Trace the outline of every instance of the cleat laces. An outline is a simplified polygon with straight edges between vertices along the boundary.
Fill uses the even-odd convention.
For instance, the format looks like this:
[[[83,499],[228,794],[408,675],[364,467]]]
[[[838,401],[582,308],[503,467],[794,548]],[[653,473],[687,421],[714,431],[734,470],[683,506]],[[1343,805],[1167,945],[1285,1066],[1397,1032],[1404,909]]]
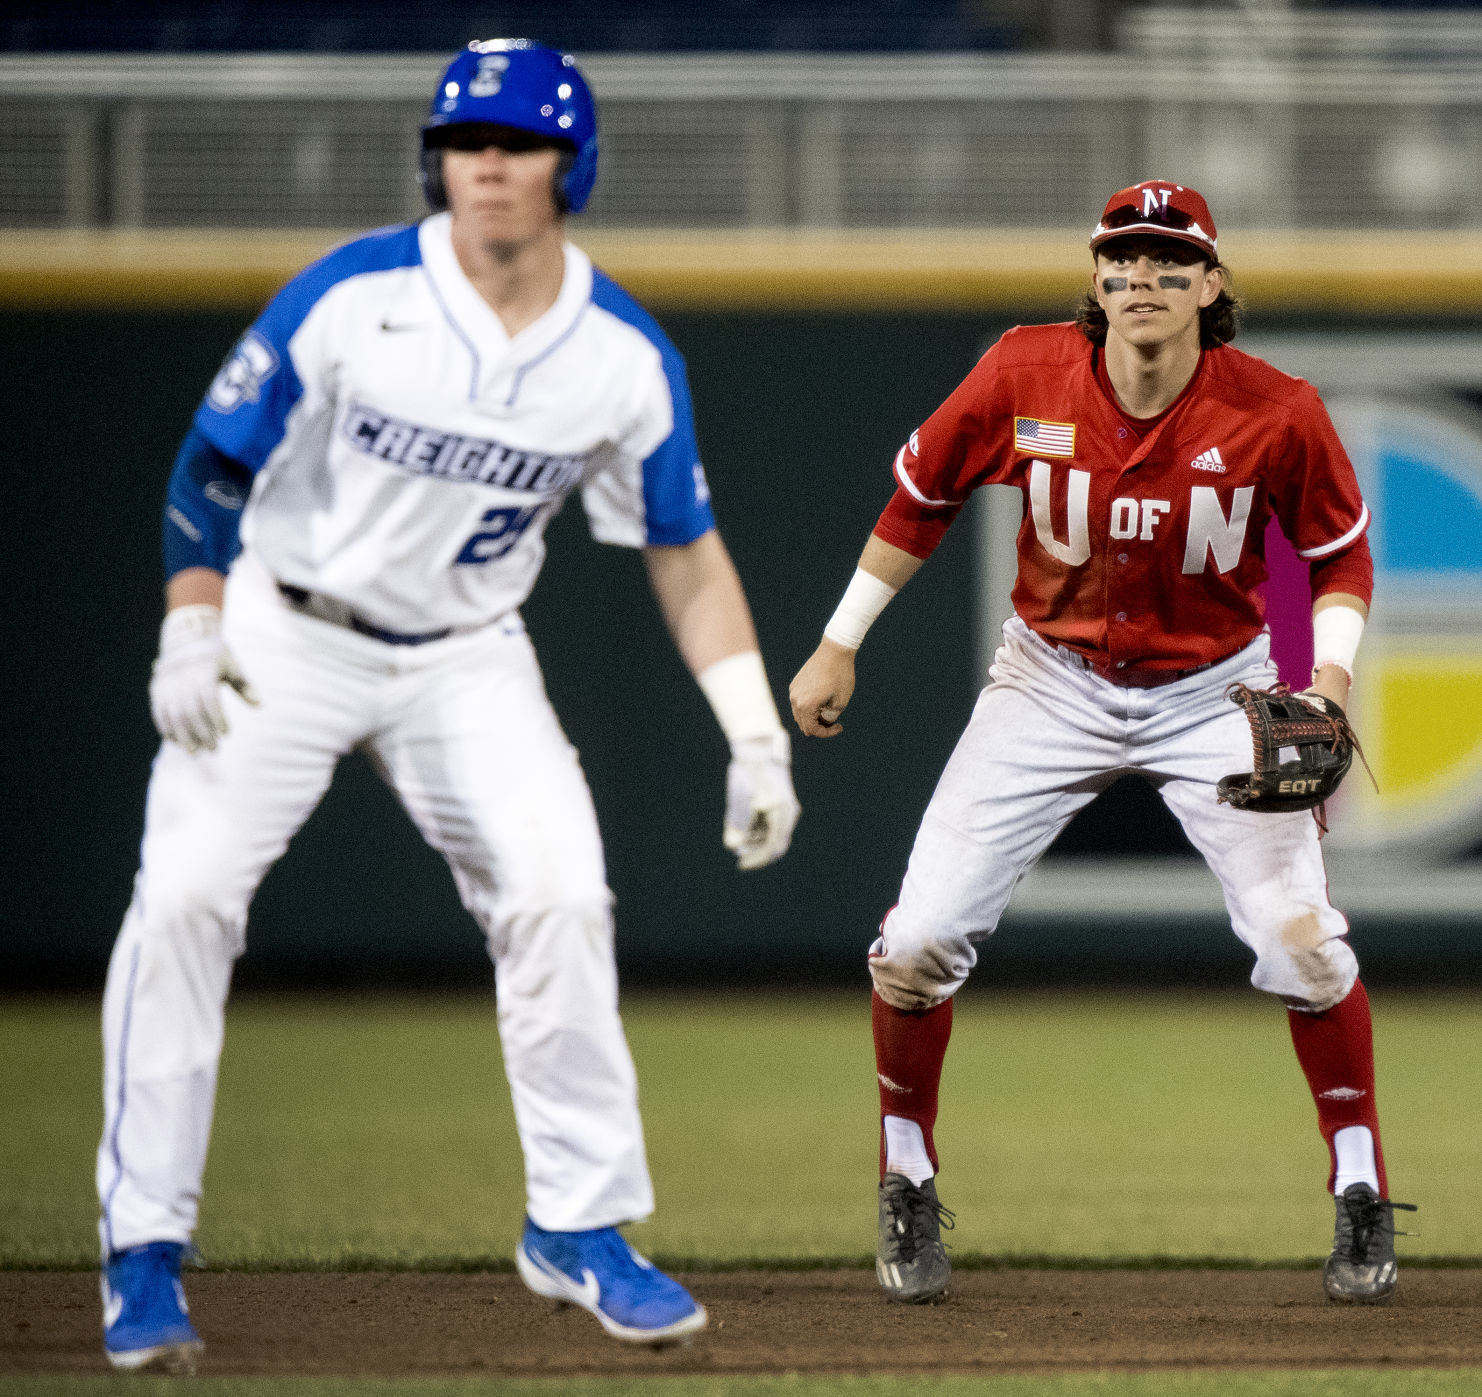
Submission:
[[[892,1231],[897,1241],[901,1259],[906,1262],[914,1261],[922,1243],[934,1240],[930,1219],[934,1218],[940,1228],[952,1231],[955,1227],[955,1213],[938,1202],[934,1202],[916,1185],[909,1185],[889,1200],[892,1211]],[[937,1241],[945,1249],[950,1251],[950,1244]]]
[[[1395,1228],[1394,1211],[1399,1210],[1418,1212],[1417,1205],[1395,1202],[1372,1195],[1351,1199],[1345,1195],[1341,1200],[1347,1223],[1347,1236],[1342,1238],[1340,1246],[1336,1249],[1343,1259],[1355,1265],[1363,1265],[1369,1263],[1372,1244],[1377,1240],[1381,1245],[1386,1237],[1413,1235]]]

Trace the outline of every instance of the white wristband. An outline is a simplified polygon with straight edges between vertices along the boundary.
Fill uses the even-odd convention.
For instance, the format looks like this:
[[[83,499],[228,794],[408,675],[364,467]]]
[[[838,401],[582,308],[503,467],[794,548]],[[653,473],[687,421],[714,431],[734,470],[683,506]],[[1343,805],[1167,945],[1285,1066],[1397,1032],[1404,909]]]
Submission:
[[[861,568],[857,568],[833,616],[824,630],[824,637],[843,647],[854,650],[859,648],[868,630],[898,590]]]
[[[1352,683],[1354,661],[1365,624],[1365,618],[1354,608],[1340,603],[1318,610],[1313,617],[1314,676],[1323,665],[1333,665],[1343,670]]]
[[[697,681],[711,707],[728,742],[733,745],[749,739],[769,736],[782,730],[781,720],[767,679],[761,655],[756,650],[733,654],[711,664],[697,675]]]

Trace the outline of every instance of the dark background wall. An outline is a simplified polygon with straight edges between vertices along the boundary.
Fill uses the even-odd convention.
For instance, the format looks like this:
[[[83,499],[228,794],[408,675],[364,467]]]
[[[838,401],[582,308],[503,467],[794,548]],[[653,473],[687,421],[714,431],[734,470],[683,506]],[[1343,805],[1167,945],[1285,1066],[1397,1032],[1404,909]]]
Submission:
[[[7,960],[21,981],[96,980],[129,894],[154,739],[145,692],[160,612],[159,507],[170,458],[202,390],[245,323],[242,315],[9,314],[1,342],[9,466],[3,588],[9,604],[6,838],[3,843]],[[636,554],[592,543],[576,500],[551,529],[551,558],[526,611],[557,710],[582,753],[605,833],[625,961],[652,974],[693,974],[700,961],[736,974],[797,973],[863,945],[894,892],[917,816],[972,702],[971,538],[953,538],[933,567],[934,582],[892,609],[862,670],[870,692],[844,740],[799,751],[797,780],[806,813],[793,854],[778,868],[740,876],[719,844],[726,749],[707,707],[665,635]],[[722,529],[748,587],[779,699],[821,630],[890,485],[889,463],[901,439],[966,369],[992,326],[977,318],[672,316],[665,319],[690,361],[701,435]],[[481,945],[444,872],[362,761],[348,760],[323,807],[264,886],[252,915],[243,978],[308,975],[355,980],[487,973]]]
[[[976,683],[973,533],[966,515],[920,579],[885,613],[860,660],[861,686],[841,740],[796,743],[796,780],[804,811],[791,854],[776,867],[742,876],[719,843],[726,750],[707,708],[666,638],[636,554],[592,543],[575,500],[550,530],[551,557],[526,612],[556,708],[583,757],[604,832],[618,909],[620,959],[628,981],[862,981],[864,949],[895,894],[919,815],[972,705]],[[0,846],[5,977],[15,986],[99,984],[135,869],[145,787],[156,742],[145,697],[160,612],[159,507],[168,464],[200,393],[248,317],[234,314],[7,313],[0,338],[0,405],[8,475],[0,581],[6,603],[5,837]],[[748,588],[779,705],[791,676],[813,648],[889,489],[892,454],[1001,330],[1026,314],[664,315],[688,362],[720,525]],[[267,880],[254,907],[238,983],[475,983],[490,975],[480,942],[443,869],[360,758],[349,758],[323,805]],[[1136,785],[1118,786],[1075,822],[1057,852],[1179,851],[1187,846],[1154,797]],[[1067,957],[1052,937],[1011,941],[998,963],[1008,978],[1121,973],[1145,979],[1178,928],[1115,938],[1113,963]],[[1226,932],[1179,954],[1180,976],[1236,977],[1247,958]]]
[[[251,0],[71,0],[64,6],[42,0],[12,0],[0,25],[0,47],[20,51],[311,51],[334,52],[458,50],[472,35],[526,35],[579,51],[900,50],[945,51],[1043,46],[1057,31],[1049,8],[1008,0],[766,0],[728,0],[702,5],[686,0],[486,0],[361,0]],[[1108,34],[1120,4],[1107,0],[1081,0],[1077,37],[1089,46]]]

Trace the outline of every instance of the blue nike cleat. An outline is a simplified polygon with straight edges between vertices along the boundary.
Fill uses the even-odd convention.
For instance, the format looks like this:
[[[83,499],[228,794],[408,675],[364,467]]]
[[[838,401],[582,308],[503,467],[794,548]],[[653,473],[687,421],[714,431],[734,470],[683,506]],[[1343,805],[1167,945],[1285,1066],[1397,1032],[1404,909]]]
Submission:
[[[683,1287],[630,1247],[615,1227],[564,1232],[542,1230],[527,1217],[522,1240],[516,1252],[517,1269],[526,1286],[539,1295],[577,1305],[591,1312],[611,1336],[627,1342],[661,1344],[683,1340],[706,1326],[706,1312]]]
[[[104,1349],[114,1368],[138,1372],[191,1375],[204,1345],[191,1324],[180,1276],[182,1256],[186,1248],[177,1242],[156,1242],[111,1254],[100,1277],[104,1315]]]

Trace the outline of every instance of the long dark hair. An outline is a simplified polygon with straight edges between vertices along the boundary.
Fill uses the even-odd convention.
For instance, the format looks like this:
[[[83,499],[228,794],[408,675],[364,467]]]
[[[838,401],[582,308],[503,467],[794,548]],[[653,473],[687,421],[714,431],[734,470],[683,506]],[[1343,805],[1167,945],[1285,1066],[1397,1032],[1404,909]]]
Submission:
[[[1210,269],[1219,269],[1223,274],[1223,284],[1215,301],[1199,311],[1201,349],[1211,349],[1230,342],[1237,334],[1244,303],[1234,294],[1231,273],[1222,263],[1215,261],[1207,264]],[[1106,314],[1096,299],[1094,289],[1087,288],[1076,308],[1075,322],[1083,336],[1094,345],[1103,346],[1109,329]]]

